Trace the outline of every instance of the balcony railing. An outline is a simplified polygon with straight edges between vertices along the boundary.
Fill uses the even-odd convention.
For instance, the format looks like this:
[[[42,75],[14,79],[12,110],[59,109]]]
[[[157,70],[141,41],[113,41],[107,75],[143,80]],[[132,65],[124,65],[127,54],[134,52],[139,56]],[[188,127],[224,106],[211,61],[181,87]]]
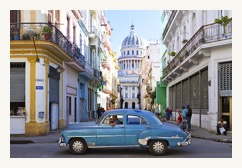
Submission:
[[[190,55],[200,46],[203,44],[229,39],[233,38],[232,37],[232,23],[229,23],[226,28],[226,33],[224,36],[223,31],[223,27],[220,25],[215,23],[213,24],[205,25],[200,28],[192,37],[183,47],[174,57],[172,61],[163,69],[164,77],[172,70],[176,67],[184,60]]]
[[[41,40],[45,41],[47,40],[54,43],[60,47],[64,52],[70,56],[83,68],[85,67],[85,57],[81,54],[80,49],[76,45],[71,43],[59,30],[59,29],[52,25],[47,23],[10,23],[10,40],[14,40],[14,35],[19,35],[19,39],[17,40],[30,40],[33,38],[36,40]],[[51,35],[49,38],[44,36],[42,30],[44,26],[49,26],[52,31]]]

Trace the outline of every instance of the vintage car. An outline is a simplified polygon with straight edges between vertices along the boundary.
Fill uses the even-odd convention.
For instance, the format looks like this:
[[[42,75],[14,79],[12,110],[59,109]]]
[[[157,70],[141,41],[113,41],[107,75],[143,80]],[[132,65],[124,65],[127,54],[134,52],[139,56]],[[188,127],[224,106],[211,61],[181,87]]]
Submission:
[[[157,116],[150,111],[131,109],[114,109],[106,112],[101,116],[99,120],[88,125],[78,124],[71,124],[67,129],[62,131],[59,140],[59,146],[69,146],[70,151],[74,154],[85,154],[88,148],[127,147],[144,147],[148,149],[151,154],[156,155],[162,155],[166,153],[169,147],[177,147],[189,145],[191,144],[191,133],[183,131],[180,127],[175,124],[170,123],[166,122],[161,122]],[[120,121],[116,124],[112,124],[114,116]]]

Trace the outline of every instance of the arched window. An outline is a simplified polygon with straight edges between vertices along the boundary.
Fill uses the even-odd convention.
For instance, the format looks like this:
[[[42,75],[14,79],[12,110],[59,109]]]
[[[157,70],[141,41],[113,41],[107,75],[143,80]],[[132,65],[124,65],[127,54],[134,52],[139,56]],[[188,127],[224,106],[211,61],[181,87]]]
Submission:
[[[125,108],[128,108],[128,102],[125,102]]]
[[[129,51],[127,51],[127,55],[129,55]]]

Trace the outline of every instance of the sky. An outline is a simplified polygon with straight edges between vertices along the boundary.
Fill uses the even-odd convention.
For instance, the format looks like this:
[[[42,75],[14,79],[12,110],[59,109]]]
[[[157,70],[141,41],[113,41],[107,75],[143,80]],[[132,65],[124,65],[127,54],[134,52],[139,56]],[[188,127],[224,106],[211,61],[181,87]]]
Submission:
[[[142,39],[145,39],[149,41],[154,41],[159,40],[160,42],[161,34],[161,11],[159,10],[105,10],[105,15],[107,19],[110,23],[112,29],[112,34],[110,38],[111,45],[113,50],[117,53],[117,56],[121,55],[120,54],[120,50],[122,42],[126,36],[127,37],[130,33],[130,26],[133,24],[135,27],[135,31],[138,36]]]

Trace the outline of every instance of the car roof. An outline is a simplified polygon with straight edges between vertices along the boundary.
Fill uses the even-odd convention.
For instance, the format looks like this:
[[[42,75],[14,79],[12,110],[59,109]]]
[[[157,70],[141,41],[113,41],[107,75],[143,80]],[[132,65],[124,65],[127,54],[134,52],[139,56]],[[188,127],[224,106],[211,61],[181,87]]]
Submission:
[[[150,124],[161,124],[160,120],[155,116],[155,114],[150,111],[145,110],[133,109],[112,109],[114,110],[109,110],[104,113],[105,116],[109,115],[113,115],[124,114],[122,115],[133,114],[133,115],[137,114],[137,115],[145,117],[146,121],[147,119]]]

